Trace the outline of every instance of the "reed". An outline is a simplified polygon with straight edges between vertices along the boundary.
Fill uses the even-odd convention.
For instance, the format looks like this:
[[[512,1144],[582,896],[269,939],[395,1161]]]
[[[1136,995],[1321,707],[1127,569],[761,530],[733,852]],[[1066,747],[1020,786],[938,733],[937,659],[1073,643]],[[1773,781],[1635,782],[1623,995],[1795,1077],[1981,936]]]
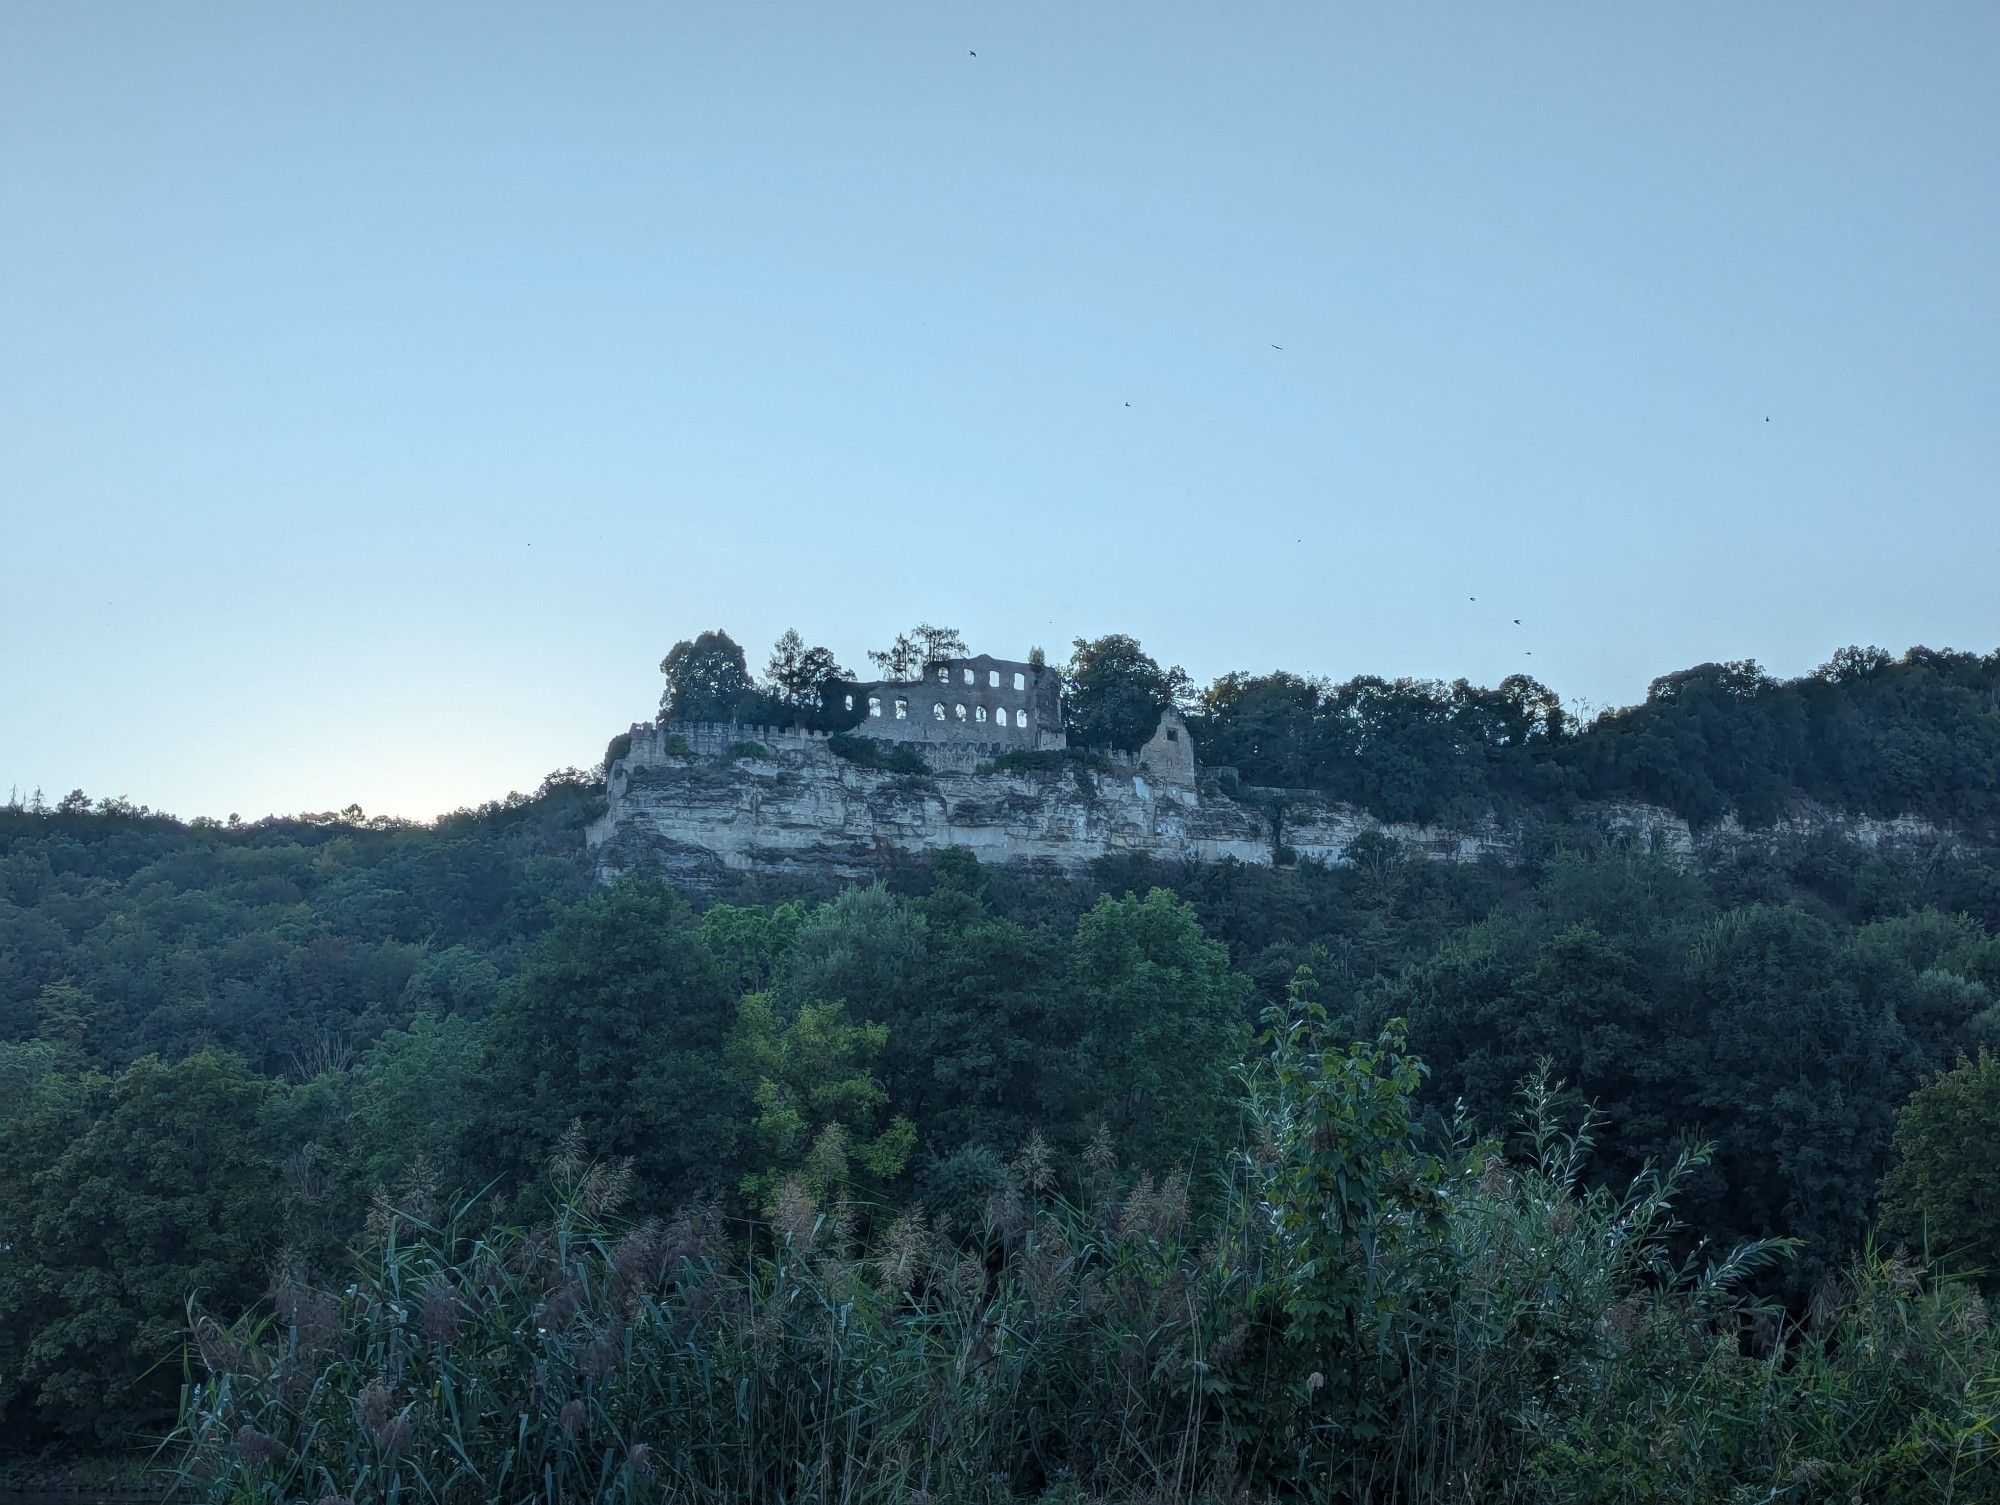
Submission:
[[[1006,1167],[978,1228],[946,1227],[917,1208],[868,1220],[788,1186],[762,1225],[732,1228],[709,1206],[654,1220],[625,1212],[623,1176],[565,1148],[548,1217],[531,1225],[488,1225],[475,1200],[437,1217],[413,1203],[381,1205],[345,1284],[278,1283],[267,1309],[227,1325],[194,1316],[198,1361],[171,1450],[177,1490],[200,1501],[874,1502],[1316,1500],[1320,1501],[2000,1500],[2000,1346],[1978,1292],[1872,1250],[1797,1323],[1750,1295],[1750,1276],[1783,1246],[1681,1254],[1672,1200],[1699,1152],[1615,1194],[1585,1184],[1591,1125],[1559,1126],[1548,1084],[1529,1084],[1520,1155],[1454,1133],[1436,1143],[1413,1117],[1417,1073],[1393,1033],[1369,1046],[1331,1042],[1311,1005],[1295,1000],[1248,1085],[1249,1142],[1208,1215],[1193,1213],[1187,1181],[1122,1178],[1101,1142],[1065,1192],[1038,1143]]]

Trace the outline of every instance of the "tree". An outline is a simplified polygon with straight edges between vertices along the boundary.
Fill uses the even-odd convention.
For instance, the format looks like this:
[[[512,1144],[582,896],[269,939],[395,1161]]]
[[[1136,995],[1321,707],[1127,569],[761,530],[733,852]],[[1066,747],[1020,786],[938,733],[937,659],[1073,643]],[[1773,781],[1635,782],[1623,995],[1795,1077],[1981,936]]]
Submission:
[[[921,622],[909,632],[899,634],[887,650],[869,650],[868,657],[885,680],[909,681],[918,678],[929,664],[946,659],[966,656],[968,649],[964,640],[956,629]]]
[[[889,1037],[884,1025],[852,1023],[840,1002],[811,1002],[789,1012],[765,991],[743,998],[731,1047],[733,1060],[749,1081],[755,1106],[753,1170],[743,1178],[743,1190],[761,1204],[770,1204],[786,1181],[796,1177],[821,1205],[855,1194],[874,1195],[904,1171],[917,1139],[909,1118],[888,1115],[889,1097],[872,1069]]]
[[[1077,1013],[1063,987],[1064,952],[1059,939],[990,913],[979,890],[984,876],[969,852],[942,853],[933,872],[933,891],[920,903],[928,935],[923,1004],[894,1020],[888,1058],[895,1066],[889,1080],[899,1106],[923,1125],[927,1142],[948,1146],[977,1145],[1011,1153],[1035,1130],[1081,1147],[1092,1125],[1064,1119],[1060,1086],[1077,1078]]]
[[[1203,933],[1193,907],[1157,887],[1144,897],[1105,898],[1078,921],[1071,949],[1071,973],[1081,1017],[1078,1057],[1085,1078],[1076,1084],[1073,1118],[1102,1118],[1124,1159],[1160,1171],[1220,1148],[1232,1116],[1230,1082],[1248,1039],[1249,989],[1230,969],[1226,947]]]
[[[703,631],[695,640],[676,643],[659,665],[666,682],[661,703],[661,719],[723,722],[736,720],[755,691],[741,647],[723,631]]]
[[[788,629],[775,644],[764,675],[768,692],[781,708],[795,718],[811,719],[821,710],[827,685],[837,681],[852,680],[853,675],[839,664],[832,651],[822,646],[808,647],[796,630]]]
[[[1913,1094],[1897,1115],[1893,1141],[1900,1162],[1883,1181],[1884,1224],[1957,1268],[1976,1272],[1989,1287],[2000,1287],[2000,1141],[1993,1129],[2000,1121],[2000,1055],[1982,1047],[1976,1057],[1964,1058]]]
[[[715,903],[703,912],[696,928],[724,974],[729,991],[735,996],[769,987],[780,963],[808,915],[806,903],[796,900],[769,907]]]
[[[497,1168],[530,1182],[572,1122],[579,1124],[590,1152],[605,1159],[628,1158],[651,1194],[669,1199],[727,1186],[744,1106],[723,1057],[736,1010],[721,970],[679,899],[656,882],[620,885],[564,910],[524,962],[519,980],[497,1005],[489,1030],[478,1141]]]
[[[485,1046],[484,1028],[477,1022],[457,1015],[418,1015],[407,1030],[388,1030],[365,1056],[355,1074],[352,1109],[356,1172],[365,1187],[395,1186],[422,1160],[455,1185],[460,1147],[474,1119],[479,1073]]]
[[[1230,673],[1215,681],[1202,696],[1195,732],[1206,760],[1235,767],[1251,783],[1280,788],[1310,788],[1324,780],[1328,733],[1320,722],[1326,686],[1320,681],[1281,672],[1262,676]]]
[[[46,1432],[102,1443],[121,1442],[141,1429],[157,1429],[173,1415],[188,1301],[233,1319],[261,1292],[279,1225],[278,1166],[259,1129],[260,1110],[272,1087],[231,1055],[206,1050],[172,1065],[145,1056],[116,1078],[49,1081],[24,1110],[0,1121],[0,1241],[11,1248],[0,1264],[0,1408],[32,1415]]]
[[[785,1005],[794,1010],[808,1002],[845,1002],[857,1018],[887,1023],[893,1029],[928,1003],[927,960],[929,938],[924,918],[910,902],[877,885],[849,889],[805,918],[777,970],[775,987]]]
[[[1115,747],[1134,752],[1154,734],[1162,712],[1170,708],[1193,708],[1193,684],[1179,666],[1163,670],[1129,635],[1113,634],[1093,640],[1075,638],[1065,683],[1064,722],[1069,739],[1079,745]]]
[[[1798,1235],[1807,1245],[1793,1278],[1802,1290],[1853,1249],[1871,1221],[1875,1190],[1887,1162],[1896,1106],[1909,1090],[1913,1052],[1891,1000],[1868,997],[1854,982],[1848,951],[1828,924],[1801,909],[1748,905],[1724,913],[1689,938],[1683,1006],[1700,1022],[1699,1032],[1674,1059],[1685,1063],[1690,1103],[1702,1136],[1716,1144],[1714,1170],[1727,1183],[1711,1214],[1727,1238]]]

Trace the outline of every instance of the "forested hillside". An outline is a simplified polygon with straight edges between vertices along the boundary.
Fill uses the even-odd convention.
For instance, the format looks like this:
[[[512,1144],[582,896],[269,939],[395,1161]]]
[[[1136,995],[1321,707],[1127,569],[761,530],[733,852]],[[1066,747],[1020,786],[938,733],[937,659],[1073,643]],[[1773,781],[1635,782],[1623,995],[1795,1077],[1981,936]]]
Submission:
[[[736,1471],[764,1436],[777,1466],[852,1467],[961,1499],[988,1492],[1299,1491],[1335,1499],[1487,1481],[1451,1498],[1638,1499],[1752,1488],[1922,1499],[1944,1471],[1995,1499],[1996,1346],[1976,1284],[2000,1268],[1994,1114],[2000,1031],[2000,853],[1979,839],[1995,800],[1995,657],[1858,655],[1791,686],[1713,667],[1661,681],[1645,705],[1576,730],[1529,691],[1229,678],[1200,697],[1200,746],[1252,782],[1319,788],[1409,816],[1516,798],[1533,855],[1521,868],[1437,864],[1372,838],[1341,869],[1104,865],[1085,883],[1034,878],[953,855],[869,889],[743,891],[699,904],[648,882],[592,890],[580,843],[599,796],[583,774],[426,827],[341,816],[187,824],[113,801],[0,811],[0,1394],[11,1448],[55,1454],[127,1449],[174,1427],[185,1375],[235,1379],[198,1397],[177,1451],[213,1498],[273,1498],[447,1466],[470,1499],[510,1449],[603,1494],[742,1498],[777,1485]],[[1959,848],[1780,839],[1691,867],[1612,844],[1567,805],[1580,793],[1661,798],[1693,816],[1762,818],[1789,797],[1957,823]],[[1071,662],[1077,733],[1115,742],[1185,686],[1104,639]],[[855,1421],[895,1404],[959,1440],[933,1460],[960,1483],[894,1474],[922,1449]],[[821,1353],[833,1313],[853,1337],[831,1389],[771,1379]],[[440,1407],[447,1379],[520,1423],[505,1440]],[[1445,1449],[1423,1418],[1450,1413],[1467,1429]]]

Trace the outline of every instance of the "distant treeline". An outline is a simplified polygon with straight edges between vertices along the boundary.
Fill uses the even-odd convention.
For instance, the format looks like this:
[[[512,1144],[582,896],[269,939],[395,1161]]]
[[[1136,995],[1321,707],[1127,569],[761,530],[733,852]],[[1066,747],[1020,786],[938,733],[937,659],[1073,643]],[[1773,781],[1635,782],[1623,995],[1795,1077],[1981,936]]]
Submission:
[[[1750,825],[1767,824],[1795,799],[1880,816],[1913,815],[1990,835],[2000,832],[2000,650],[1983,654],[1911,648],[1898,659],[1878,648],[1845,648],[1811,675],[1779,681],[1750,661],[1700,665],[1655,679],[1643,703],[1578,721],[1549,686],[1522,674],[1485,688],[1467,682],[1362,676],[1340,682],[1286,672],[1227,674],[1200,690],[1179,667],[1163,667],[1128,635],[1075,640],[1065,672],[1065,725],[1073,745],[1136,748],[1150,736],[1162,710],[1173,706],[1190,720],[1203,763],[1232,767],[1248,785],[1317,792],[1394,821],[1475,821],[1490,811],[1565,810],[1577,800],[1635,800],[1661,805],[1702,826],[1732,814]],[[806,647],[796,631],[781,639],[761,680],[752,677],[740,646],[719,630],[677,645],[664,662],[663,716],[846,728],[855,720],[825,688],[850,676],[828,649]],[[916,673],[926,659],[965,653],[959,633],[925,623],[870,658],[888,673]]]

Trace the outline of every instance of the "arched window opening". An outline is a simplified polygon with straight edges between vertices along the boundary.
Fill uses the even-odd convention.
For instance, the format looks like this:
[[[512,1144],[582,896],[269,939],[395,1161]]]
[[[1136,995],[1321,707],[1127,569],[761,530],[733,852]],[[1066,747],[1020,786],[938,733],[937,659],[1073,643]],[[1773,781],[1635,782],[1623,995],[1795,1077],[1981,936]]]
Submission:
[[[872,717],[880,717],[882,713],[882,706],[880,698],[871,696],[868,701],[868,714]]]
[[[960,722],[966,721],[968,713],[965,703],[959,703],[954,706],[956,717]]]
[[[1016,671],[1013,675],[1013,687],[1016,692],[1024,691],[1025,687],[1025,677],[1023,673]]]
[[[934,719],[939,722],[943,722],[947,719],[945,707],[943,703],[933,703],[932,710]]]
[[[1004,728],[1009,724],[1008,710],[1004,707],[996,709],[995,716],[997,725]]]
[[[894,703],[895,720],[908,720],[909,702],[904,698],[897,698]]]
[[[975,715],[975,721],[980,724],[985,724],[988,719],[988,715],[987,708],[983,705],[976,708]]]

